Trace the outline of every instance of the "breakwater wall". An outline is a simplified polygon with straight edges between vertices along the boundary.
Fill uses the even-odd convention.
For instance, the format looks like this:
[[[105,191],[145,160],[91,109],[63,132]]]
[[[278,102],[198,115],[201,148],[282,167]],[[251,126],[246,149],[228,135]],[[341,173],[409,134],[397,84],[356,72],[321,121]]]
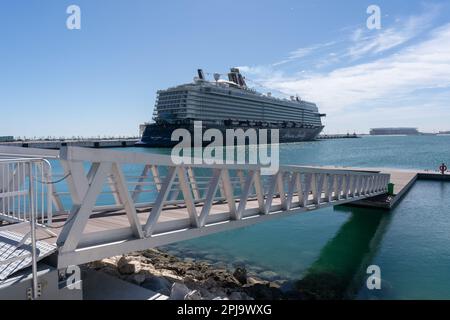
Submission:
[[[317,136],[316,140],[336,139],[341,139],[354,138],[358,138],[362,137],[356,134],[322,134],[318,136]]]
[[[133,147],[139,140],[135,138],[125,138],[123,139],[97,139],[75,140],[49,140],[51,141],[43,140],[17,141],[11,142],[6,142],[0,143],[0,145],[20,147],[38,148],[49,149],[59,149],[64,146],[88,147],[91,148],[105,148],[128,147]]]

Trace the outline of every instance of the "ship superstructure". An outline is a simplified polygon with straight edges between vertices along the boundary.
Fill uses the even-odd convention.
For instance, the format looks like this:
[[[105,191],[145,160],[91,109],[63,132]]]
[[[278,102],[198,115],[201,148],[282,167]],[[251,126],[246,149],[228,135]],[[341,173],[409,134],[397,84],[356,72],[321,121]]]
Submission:
[[[204,73],[200,68],[193,82],[158,91],[153,117],[154,123],[148,124],[144,131],[141,143],[148,146],[171,146],[178,142],[171,142],[171,131],[181,127],[192,128],[194,121],[201,121],[206,129],[211,127],[223,130],[230,128],[246,128],[251,127],[257,129],[263,128],[280,130],[280,142],[288,142],[313,140],[323,128],[321,117],[325,115],[319,113],[317,106],[313,103],[302,100],[298,97],[292,96],[288,99],[274,98],[270,93],[262,94],[248,87],[244,78],[238,68],[232,68],[228,74],[228,80],[220,79],[220,74],[214,74],[214,81],[207,81]]]

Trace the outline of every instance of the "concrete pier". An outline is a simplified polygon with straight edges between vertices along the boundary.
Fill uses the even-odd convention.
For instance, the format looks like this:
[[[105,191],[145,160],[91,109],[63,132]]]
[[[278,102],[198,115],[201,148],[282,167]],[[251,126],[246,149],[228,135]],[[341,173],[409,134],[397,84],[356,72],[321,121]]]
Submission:
[[[336,139],[359,138],[361,137],[361,136],[354,133],[352,134],[321,134],[315,139],[319,140]]]
[[[362,207],[379,208],[389,210],[393,209],[414,185],[417,180],[427,180],[446,181],[450,181],[450,172],[442,174],[436,171],[422,170],[414,170],[391,168],[369,168],[349,167],[327,166],[314,167],[314,168],[333,169],[340,169],[373,172],[390,174],[390,182],[394,184],[394,195],[383,194],[368,198],[355,201],[346,205]]]
[[[59,149],[66,146],[86,147],[93,148],[105,148],[128,147],[133,147],[139,140],[136,138],[125,138],[121,139],[85,139],[80,140],[76,139],[60,140],[36,140],[24,141],[4,142],[0,142],[0,145],[19,147],[35,148],[46,149]]]

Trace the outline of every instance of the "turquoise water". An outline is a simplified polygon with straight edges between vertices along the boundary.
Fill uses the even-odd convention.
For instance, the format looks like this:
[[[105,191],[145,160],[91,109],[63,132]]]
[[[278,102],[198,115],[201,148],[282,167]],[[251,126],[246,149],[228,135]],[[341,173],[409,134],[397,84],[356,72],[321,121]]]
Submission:
[[[378,264],[382,269],[383,289],[379,292],[366,290],[363,286],[358,293],[358,298],[415,299],[433,298],[438,299],[450,299],[450,183],[426,181],[419,181],[394,211],[387,218],[384,226],[382,239],[376,248],[376,252],[370,264]]]
[[[290,279],[300,287],[323,292],[332,292],[325,297],[337,298],[380,299],[450,299],[450,183],[419,181],[394,210],[388,213],[382,211],[344,207],[327,208],[280,219],[237,230],[208,236],[165,247],[176,254],[203,260],[229,267],[245,264],[250,270],[267,279]],[[366,137],[359,139],[330,140],[280,145],[280,164],[287,164],[389,167],[423,169],[436,169],[442,161],[450,162],[450,136],[412,136],[408,137]],[[382,290],[368,290],[365,285],[367,265],[377,264],[381,268]],[[120,150],[170,154],[170,149],[151,149],[129,148]]]

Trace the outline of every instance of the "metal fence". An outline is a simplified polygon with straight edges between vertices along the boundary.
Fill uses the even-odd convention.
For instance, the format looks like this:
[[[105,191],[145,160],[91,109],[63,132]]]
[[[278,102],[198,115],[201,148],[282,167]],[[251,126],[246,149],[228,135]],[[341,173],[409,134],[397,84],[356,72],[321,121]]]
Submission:
[[[31,213],[35,214],[37,223],[41,225],[47,225],[52,223],[52,203],[51,196],[52,192],[51,175],[51,167],[49,162],[45,159],[29,158],[21,159],[0,159],[0,220],[10,222],[29,222]]]

